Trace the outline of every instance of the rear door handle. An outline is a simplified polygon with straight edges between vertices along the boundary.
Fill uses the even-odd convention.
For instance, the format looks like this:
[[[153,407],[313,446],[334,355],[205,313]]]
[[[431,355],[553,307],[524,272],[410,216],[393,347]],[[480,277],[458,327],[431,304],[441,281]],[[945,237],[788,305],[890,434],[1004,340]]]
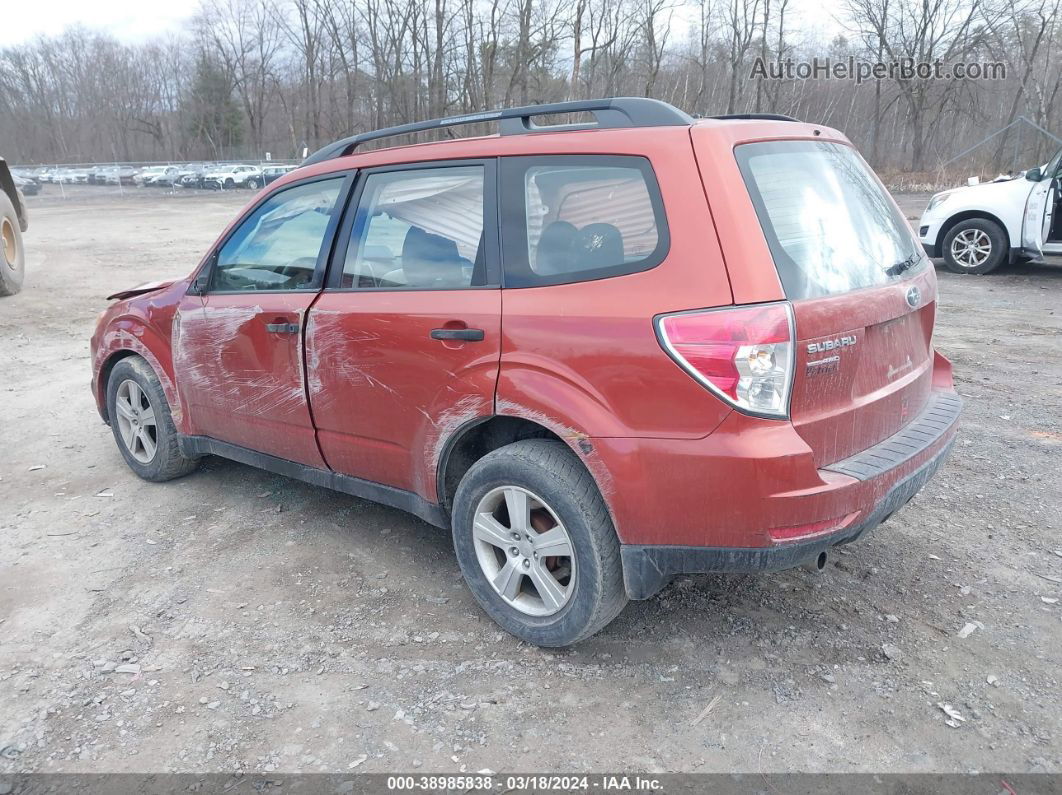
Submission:
[[[296,323],[267,323],[266,326],[267,331],[273,333],[290,333],[288,334],[298,333],[300,326]]]
[[[445,328],[441,329],[433,329],[430,334],[432,339],[441,340],[480,341],[484,340],[485,334],[482,329],[464,328],[466,329],[454,329]]]

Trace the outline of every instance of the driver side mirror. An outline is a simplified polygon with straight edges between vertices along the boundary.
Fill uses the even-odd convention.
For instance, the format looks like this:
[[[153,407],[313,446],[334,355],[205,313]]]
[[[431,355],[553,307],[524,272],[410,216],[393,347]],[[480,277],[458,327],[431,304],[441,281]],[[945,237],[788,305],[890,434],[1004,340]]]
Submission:
[[[217,253],[215,252],[208,263],[199,272],[191,284],[187,292],[193,295],[202,295],[206,293],[209,287],[212,272],[217,262]]]
[[[1041,181],[1043,175],[1040,167],[1037,167],[1027,170],[1025,174],[1025,179],[1031,182],[1037,182]]]

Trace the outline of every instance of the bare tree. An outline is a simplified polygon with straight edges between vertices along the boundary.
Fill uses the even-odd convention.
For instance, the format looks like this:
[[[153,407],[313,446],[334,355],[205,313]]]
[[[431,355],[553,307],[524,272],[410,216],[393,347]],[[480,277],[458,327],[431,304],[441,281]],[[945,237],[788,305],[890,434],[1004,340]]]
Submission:
[[[29,161],[136,160],[219,157],[300,156],[303,149],[358,130],[517,103],[547,102],[583,97],[638,95],[659,97],[699,114],[770,109],[841,127],[882,168],[924,169],[952,157],[1022,114],[1045,128],[1062,127],[1062,0],[846,0],[840,33],[826,40],[795,33],[819,11],[810,0],[327,0],[202,0],[200,13],[183,34],[163,40],[123,45],[104,33],[77,28],[0,50],[0,137],[8,157]],[[750,84],[753,63],[824,56],[873,62],[1002,61],[1010,68],[1004,80],[935,80],[912,72],[869,82],[761,78]],[[978,167],[998,166],[1015,138],[977,151]],[[1012,158],[1035,162],[1047,144],[1016,147]]]

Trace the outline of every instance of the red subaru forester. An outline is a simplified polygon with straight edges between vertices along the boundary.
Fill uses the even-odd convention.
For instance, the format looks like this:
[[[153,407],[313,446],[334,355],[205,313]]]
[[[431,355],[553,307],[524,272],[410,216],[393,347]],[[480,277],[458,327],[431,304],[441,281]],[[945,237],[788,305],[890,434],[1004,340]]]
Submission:
[[[406,510],[452,533],[459,564],[476,601],[504,629],[532,643],[558,647],[584,639],[614,619],[628,600],[652,597],[677,573],[764,571],[824,562],[831,547],[853,541],[904,505],[937,470],[950,449],[960,409],[948,362],[931,347],[937,295],[934,271],[891,198],[843,134],[778,116],[694,118],[649,98],[618,98],[510,109],[390,128],[335,142],[262,192],[224,232],[189,278],[118,293],[92,338],[94,395],[127,463],[143,479],[161,481],[189,473],[203,455],[219,455]],[[356,147],[376,138],[494,121],[500,135],[363,151]],[[542,126],[535,119],[564,112],[588,115],[593,122]]]

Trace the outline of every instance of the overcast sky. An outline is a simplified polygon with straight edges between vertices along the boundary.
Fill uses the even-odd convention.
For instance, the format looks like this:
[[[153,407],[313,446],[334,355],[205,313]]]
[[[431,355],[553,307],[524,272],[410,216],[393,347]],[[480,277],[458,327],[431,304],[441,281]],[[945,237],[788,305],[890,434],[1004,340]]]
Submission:
[[[93,30],[103,30],[126,43],[137,43],[159,35],[179,30],[184,22],[194,14],[199,6],[199,0],[0,0],[3,7],[3,35],[0,46],[22,43],[39,35],[57,35],[70,25],[81,24]],[[840,6],[840,0],[803,0],[794,4],[788,19],[789,25],[828,38],[841,30],[833,18]],[[694,19],[692,6],[677,13],[676,20]],[[800,13],[812,7],[816,10],[813,14]]]
[[[198,7],[199,0],[18,0],[3,0],[3,35],[0,45],[21,43],[40,34],[53,35],[60,33],[68,26],[80,23],[89,28],[106,31],[125,42],[139,42],[157,35],[178,29],[183,21],[192,16]]]

